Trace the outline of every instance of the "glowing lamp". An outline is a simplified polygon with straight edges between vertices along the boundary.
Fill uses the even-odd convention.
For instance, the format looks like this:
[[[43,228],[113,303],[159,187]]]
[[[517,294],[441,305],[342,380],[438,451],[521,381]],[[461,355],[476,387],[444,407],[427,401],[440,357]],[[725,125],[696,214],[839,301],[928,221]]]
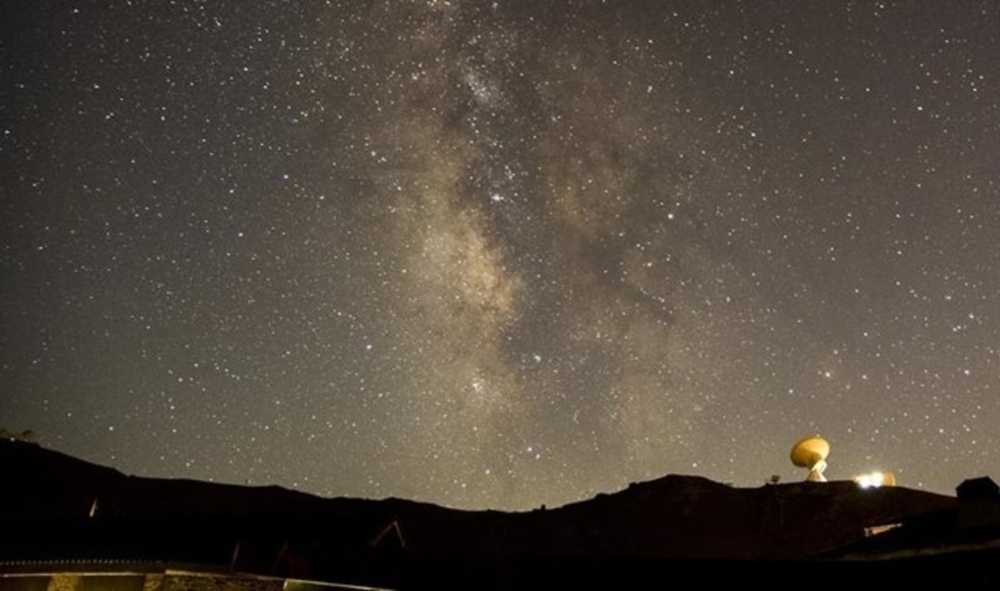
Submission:
[[[896,486],[896,479],[893,473],[889,472],[876,472],[878,471],[855,476],[853,479],[861,488],[878,488],[884,486]]]

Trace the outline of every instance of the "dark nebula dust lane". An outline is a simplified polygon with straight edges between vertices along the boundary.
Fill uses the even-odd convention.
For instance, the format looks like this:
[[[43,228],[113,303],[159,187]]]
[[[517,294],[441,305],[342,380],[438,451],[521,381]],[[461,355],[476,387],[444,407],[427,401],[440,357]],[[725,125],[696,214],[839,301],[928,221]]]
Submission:
[[[844,478],[873,469],[894,470],[901,485],[949,493],[964,477],[991,474],[1000,440],[1000,10],[996,3],[567,1],[253,2],[56,2],[0,6],[0,427],[35,431],[41,444],[134,474],[292,487],[317,494],[414,498],[458,507],[520,509],[565,503],[668,473],[696,474],[746,487],[805,477],[787,459],[791,444],[803,434],[820,431],[833,445],[826,477]]]

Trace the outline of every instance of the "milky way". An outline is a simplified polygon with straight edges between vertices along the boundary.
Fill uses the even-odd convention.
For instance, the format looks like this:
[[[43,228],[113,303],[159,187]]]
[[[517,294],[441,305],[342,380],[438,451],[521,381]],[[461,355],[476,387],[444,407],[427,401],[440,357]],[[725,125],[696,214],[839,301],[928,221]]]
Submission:
[[[833,444],[827,477],[844,478],[875,468],[894,470],[901,485],[949,493],[963,478],[996,472],[1000,398],[1000,10],[995,2],[448,2],[122,2],[7,2],[0,9],[0,383],[0,427],[34,430],[41,444],[134,474],[292,487],[317,494],[415,498],[459,507],[520,509],[565,503],[669,473],[697,474],[743,487],[805,477],[787,459],[793,441],[819,431]]]

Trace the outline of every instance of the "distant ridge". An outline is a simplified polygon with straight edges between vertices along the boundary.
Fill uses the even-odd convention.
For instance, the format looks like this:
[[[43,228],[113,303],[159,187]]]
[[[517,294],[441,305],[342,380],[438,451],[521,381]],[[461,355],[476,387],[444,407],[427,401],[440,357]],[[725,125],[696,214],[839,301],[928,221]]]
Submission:
[[[316,577],[392,586],[407,576],[430,575],[430,566],[459,561],[474,572],[530,557],[544,565],[584,559],[589,566],[637,561],[800,561],[829,556],[864,539],[866,529],[957,509],[956,498],[903,488],[861,489],[851,482],[797,483],[738,489],[697,476],[671,475],[561,507],[520,513],[457,510],[406,500],[326,499],[277,487],[249,487],[193,481],[134,477],[26,442],[0,440],[0,465],[4,482],[0,526],[11,535],[0,538],[0,561],[31,560],[110,559],[214,564],[240,572]],[[532,562],[532,570],[549,568]]]

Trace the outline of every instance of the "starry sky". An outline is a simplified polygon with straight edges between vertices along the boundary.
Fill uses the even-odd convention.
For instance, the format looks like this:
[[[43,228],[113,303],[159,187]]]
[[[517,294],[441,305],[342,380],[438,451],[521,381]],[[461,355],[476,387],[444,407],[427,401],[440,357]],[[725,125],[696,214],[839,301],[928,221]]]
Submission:
[[[1000,474],[1000,16],[991,1],[479,1],[51,1],[0,4],[0,427],[35,430],[40,444],[133,474],[291,487],[322,495],[413,498],[463,508],[525,509],[574,501],[670,473],[695,474],[744,487],[805,478],[787,458],[795,439],[819,431],[832,443],[827,476],[835,480],[876,468],[894,470],[901,485],[948,493],[965,477]]]

